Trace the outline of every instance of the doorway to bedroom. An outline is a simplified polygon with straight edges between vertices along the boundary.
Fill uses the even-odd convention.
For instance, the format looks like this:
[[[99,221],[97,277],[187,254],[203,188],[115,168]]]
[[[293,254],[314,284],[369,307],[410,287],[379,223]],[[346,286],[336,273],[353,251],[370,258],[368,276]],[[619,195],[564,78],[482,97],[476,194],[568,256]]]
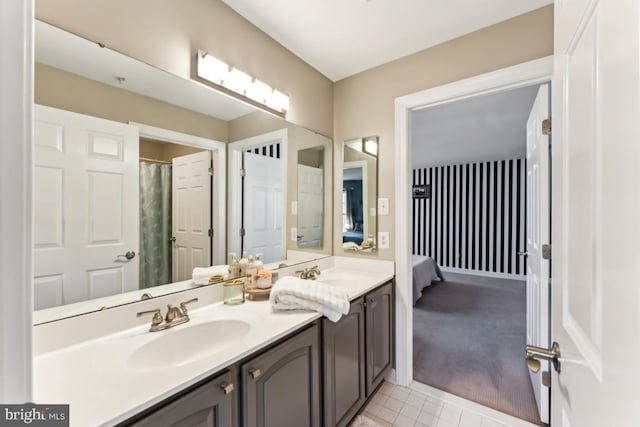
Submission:
[[[413,265],[413,380],[440,391],[461,397],[538,425],[548,422],[549,392],[540,373],[532,374],[527,368],[524,349],[526,344],[546,346],[549,339],[548,304],[548,261],[539,261],[540,242],[549,242],[549,137],[542,124],[550,115],[550,84],[546,83],[499,91],[412,110],[410,114],[410,130],[412,150],[412,224],[411,249]]]

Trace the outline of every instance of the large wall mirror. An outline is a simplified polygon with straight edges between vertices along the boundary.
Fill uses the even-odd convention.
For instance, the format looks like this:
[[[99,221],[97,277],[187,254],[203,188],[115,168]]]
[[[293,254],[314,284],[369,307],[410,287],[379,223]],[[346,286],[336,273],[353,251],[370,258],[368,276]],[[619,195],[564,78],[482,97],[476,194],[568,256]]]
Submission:
[[[345,252],[372,253],[377,251],[377,171],[378,139],[377,135],[345,141],[343,150],[342,191],[341,205],[342,221],[342,234],[343,248]]]
[[[34,166],[34,320],[36,324],[124,304],[208,284],[211,275],[223,280],[229,278],[227,265],[231,254],[260,256],[270,269],[331,255],[330,218],[331,140],[267,113],[195,81],[185,80],[38,20],[35,25]],[[299,154],[311,149],[320,152],[321,193],[317,193],[321,210],[299,210],[294,216],[292,208],[299,200]],[[320,234],[309,245],[296,241],[302,223]],[[209,268],[204,278],[193,280],[194,268]]]

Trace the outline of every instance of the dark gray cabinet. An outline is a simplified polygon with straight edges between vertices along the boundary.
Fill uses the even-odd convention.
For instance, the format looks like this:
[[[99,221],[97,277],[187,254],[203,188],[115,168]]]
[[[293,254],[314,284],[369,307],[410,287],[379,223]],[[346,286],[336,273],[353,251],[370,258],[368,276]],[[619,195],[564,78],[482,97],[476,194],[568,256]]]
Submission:
[[[323,351],[324,359],[323,363],[324,399],[324,426],[346,426],[357,413],[366,400],[365,381],[365,311],[364,296],[351,303],[350,312],[335,323],[323,318]]]
[[[382,381],[393,365],[394,345],[393,288],[393,282],[389,282],[373,291],[365,296],[366,308],[366,391],[368,397]]]
[[[319,328],[316,324],[311,327],[241,365],[242,403],[242,424],[246,427],[280,427],[287,426],[306,427],[320,427],[320,399]]]
[[[366,400],[382,381],[393,365],[393,286],[391,281],[351,303],[350,312],[335,323],[323,318],[323,342],[324,422],[326,427],[346,426],[358,412]]]
[[[135,422],[126,425],[141,427],[227,427],[236,425],[234,413],[237,402],[237,391],[232,376],[232,372],[229,371],[198,387],[179,398]]]

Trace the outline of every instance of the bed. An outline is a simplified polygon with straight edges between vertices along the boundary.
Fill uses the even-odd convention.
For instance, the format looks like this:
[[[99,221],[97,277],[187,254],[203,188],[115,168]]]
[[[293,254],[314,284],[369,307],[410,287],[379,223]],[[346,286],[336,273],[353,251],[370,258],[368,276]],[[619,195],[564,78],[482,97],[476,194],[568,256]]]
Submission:
[[[442,281],[444,280],[439,267],[433,259],[425,256],[416,255],[412,255],[413,275],[413,303],[414,305],[422,295],[422,290],[431,284],[433,280],[438,279]]]

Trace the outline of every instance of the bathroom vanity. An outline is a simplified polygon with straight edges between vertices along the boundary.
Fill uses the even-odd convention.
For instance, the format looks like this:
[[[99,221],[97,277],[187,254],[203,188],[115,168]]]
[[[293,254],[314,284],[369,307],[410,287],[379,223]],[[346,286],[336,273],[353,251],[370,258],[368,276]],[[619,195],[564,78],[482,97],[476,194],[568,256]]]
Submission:
[[[165,425],[260,426],[342,426],[348,424],[393,367],[393,262],[332,257],[318,261],[322,273],[318,280],[346,290],[351,301],[351,311],[335,324],[314,311],[273,312],[268,301],[250,302],[232,307],[221,304],[219,285],[188,291],[138,304],[135,308],[128,306],[35,327],[36,346],[35,369],[36,373],[35,396],[37,402],[70,403],[71,426],[110,425],[160,426]],[[161,332],[149,332],[149,319],[138,319],[134,313],[143,304],[152,310],[161,304],[177,304],[194,297],[200,298],[190,313],[191,321]]]

